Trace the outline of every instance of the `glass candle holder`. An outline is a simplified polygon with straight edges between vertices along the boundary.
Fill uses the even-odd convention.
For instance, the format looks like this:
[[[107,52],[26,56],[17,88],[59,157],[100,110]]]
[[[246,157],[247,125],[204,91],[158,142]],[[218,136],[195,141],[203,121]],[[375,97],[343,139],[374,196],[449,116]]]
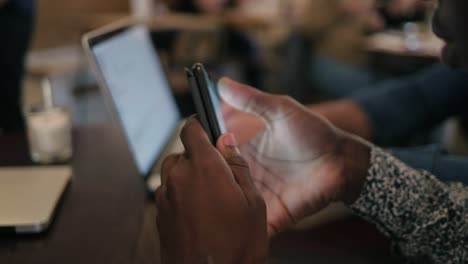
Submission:
[[[65,109],[56,107],[51,108],[37,109],[33,109],[26,114],[26,120],[28,132],[28,137],[31,157],[34,162],[43,164],[62,163],[71,159],[72,155],[72,142],[71,119],[69,111]]]

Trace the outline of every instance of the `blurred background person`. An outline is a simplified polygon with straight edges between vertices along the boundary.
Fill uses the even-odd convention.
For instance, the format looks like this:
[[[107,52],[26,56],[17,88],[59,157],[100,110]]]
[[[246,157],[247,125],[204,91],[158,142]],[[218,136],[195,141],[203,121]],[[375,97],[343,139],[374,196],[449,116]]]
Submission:
[[[195,112],[190,92],[186,83],[185,76],[181,70],[184,67],[188,67],[197,62],[203,61],[209,71],[215,76],[225,75],[240,79],[257,87],[262,88],[262,74],[258,48],[254,40],[233,24],[227,18],[229,14],[235,15],[229,11],[237,8],[237,2],[229,0],[175,0],[168,3],[170,11],[176,14],[180,14],[198,17],[201,21],[205,19],[208,21],[207,25],[213,26],[218,29],[209,29],[196,31],[170,30],[153,32],[154,45],[167,56],[167,66],[171,74],[170,83],[176,94],[180,108],[184,116],[189,116]]]
[[[414,145],[435,142],[428,138],[420,139],[422,134],[440,126],[443,122],[452,117],[465,115],[468,111],[464,98],[468,95],[467,85],[468,81],[468,73],[463,70],[454,70],[442,65],[436,65],[420,73],[404,78],[387,80],[363,90],[359,91],[344,99],[310,106],[311,108],[322,113],[328,117],[337,125],[348,131],[355,133],[381,146],[392,147]]]
[[[298,1],[291,1],[291,8],[299,11],[292,12],[296,18],[292,24],[291,33],[286,43],[284,55],[285,59],[283,86],[291,88],[284,91],[303,103],[341,98],[349,95],[358,90],[387,79],[402,76],[400,72],[394,72],[384,67],[376,67],[368,49],[368,37],[372,34],[383,30],[394,24],[390,19],[396,17],[402,22],[415,21],[424,21],[428,4],[421,4],[421,0],[412,0],[411,4],[399,1],[349,0],[334,0],[330,1],[318,0],[307,1],[301,4],[292,4]],[[405,16],[412,13],[416,10],[424,15],[412,19]],[[409,73],[413,73],[418,70],[410,68]]]
[[[10,132],[23,129],[24,125],[21,104],[21,86],[24,70],[24,62],[26,53],[29,47],[33,30],[34,14],[34,0],[0,0],[0,35],[2,40],[0,44],[0,90],[2,94],[0,97],[0,132]]]
[[[444,122],[455,116],[465,115],[466,109],[465,104],[458,98],[463,98],[465,94],[466,78],[465,73],[452,70],[437,64],[437,58],[420,58],[417,50],[413,55],[401,46],[401,54],[372,54],[368,49],[369,34],[391,28],[395,28],[388,35],[398,35],[405,23],[419,22],[422,26],[429,27],[427,17],[432,7],[431,2],[418,0],[398,1],[372,1],[368,0],[350,1],[323,1],[317,0],[304,2],[297,0],[291,2],[291,33],[286,46],[282,79],[283,92],[304,103],[315,103],[331,100],[348,98],[357,99],[364,112],[373,132],[371,140],[383,146],[411,146],[445,142]],[[328,108],[340,122],[348,123],[356,129],[360,123],[353,123],[351,112],[332,110],[340,109],[339,104],[332,103],[335,107]],[[389,123],[399,123],[400,126],[387,127]],[[393,67],[386,67],[387,63]]]
[[[287,92],[295,98],[302,102],[309,102],[324,99],[334,99],[375,81],[374,75],[367,67],[368,60],[365,48],[365,37],[368,32],[374,32],[382,28],[382,22],[376,8],[375,1],[361,0],[349,2],[338,0],[327,1],[323,0],[313,0],[294,7],[300,11],[293,12],[297,18],[292,26],[292,31],[286,45],[285,84],[292,82],[296,85],[290,86],[291,90]]]

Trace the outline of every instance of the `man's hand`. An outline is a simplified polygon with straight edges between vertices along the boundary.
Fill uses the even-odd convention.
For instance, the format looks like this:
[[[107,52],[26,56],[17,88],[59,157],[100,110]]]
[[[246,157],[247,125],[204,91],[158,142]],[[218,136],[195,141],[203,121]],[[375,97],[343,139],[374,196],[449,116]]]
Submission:
[[[226,103],[241,111],[255,115],[264,122],[265,128],[252,134],[250,140],[240,148],[250,167],[252,176],[263,196],[267,205],[267,215],[269,232],[270,236],[292,226],[306,216],[313,214],[335,201],[353,202],[359,195],[369,164],[369,148],[365,145],[335,127],[324,118],[314,113],[288,97],[270,95],[227,79],[222,79],[219,84],[221,96]],[[251,125],[239,124],[238,131]],[[229,128],[234,129],[228,121]],[[251,120],[253,125],[256,120]]]
[[[221,102],[221,107],[227,131],[234,134],[239,144],[242,145],[250,140],[261,131],[265,129],[265,125],[261,119],[257,116],[253,114],[243,112],[236,109],[224,102]]]
[[[212,146],[205,132],[196,118],[190,118],[180,135],[186,150],[185,155],[176,155],[168,157],[165,161],[162,168],[162,185],[158,190],[156,196],[158,211],[158,228],[160,233],[162,257],[163,263],[177,264],[182,263],[225,264],[250,263],[255,264],[265,262],[268,244],[265,204],[261,196],[257,191],[250,176],[248,164],[240,155],[235,138],[232,134],[223,135],[217,142],[217,149]]]

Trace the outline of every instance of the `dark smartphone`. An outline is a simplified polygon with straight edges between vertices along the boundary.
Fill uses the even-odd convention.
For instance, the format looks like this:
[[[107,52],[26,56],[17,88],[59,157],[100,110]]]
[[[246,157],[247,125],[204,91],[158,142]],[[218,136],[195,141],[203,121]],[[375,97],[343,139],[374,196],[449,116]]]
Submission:
[[[209,137],[212,144],[215,145],[217,140],[222,134],[226,132],[223,116],[222,116],[220,100],[215,83],[211,79],[201,63],[196,63],[191,70],[186,69],[186,72],[189,84],[191,88],[193,99],[200,121],[202,125]]]

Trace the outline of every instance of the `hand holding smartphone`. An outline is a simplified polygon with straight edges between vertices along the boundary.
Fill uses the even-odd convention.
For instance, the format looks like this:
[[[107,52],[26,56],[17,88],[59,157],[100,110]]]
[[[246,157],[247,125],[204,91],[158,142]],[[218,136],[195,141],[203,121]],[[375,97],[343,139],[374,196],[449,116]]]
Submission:
[[[224,121],[222,114],[220,101],[215,83],[211,79],[201,63],[194,64],[191,70],[186,69],[187,78],[191,89],[193,98],[198,115],[201,123],[208,135],[212,144],[215,145],[218,138],[226,132]]]

